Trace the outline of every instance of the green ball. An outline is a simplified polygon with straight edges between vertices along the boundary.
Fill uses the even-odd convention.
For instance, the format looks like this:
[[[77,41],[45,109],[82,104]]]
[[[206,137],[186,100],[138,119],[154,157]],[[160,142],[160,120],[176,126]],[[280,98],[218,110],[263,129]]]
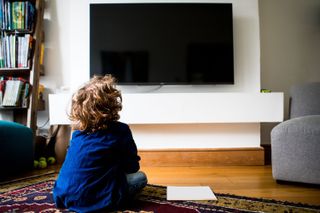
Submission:
[[[41,157],[40,156],[39,161],[46,161],[46,158],[45,157]]]
[[[39,166],[39,161],[35,160],[34,161],[34,168],[38,168]]]
[[[51,165],[55,163],[56,161],[57,160],[53,157],[48,157],[47,161],[49,165],[50,164]]]
[[[42,160],[40,161],[39,162],[39,168],[41,168],[42,169],[47,167],[47,162]]]

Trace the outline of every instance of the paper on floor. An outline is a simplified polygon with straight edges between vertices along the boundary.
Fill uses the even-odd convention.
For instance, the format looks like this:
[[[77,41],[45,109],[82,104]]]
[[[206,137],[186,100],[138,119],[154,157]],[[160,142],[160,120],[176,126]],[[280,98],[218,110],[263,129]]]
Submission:
[[[209,186],[168,186],[167,189],[167,200],[217,200],[216,196],[214,194],[210,188]]]

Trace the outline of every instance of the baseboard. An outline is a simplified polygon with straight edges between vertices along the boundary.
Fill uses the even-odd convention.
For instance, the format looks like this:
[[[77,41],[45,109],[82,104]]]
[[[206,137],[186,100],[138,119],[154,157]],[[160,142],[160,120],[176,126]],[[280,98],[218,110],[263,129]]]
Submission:
[[[139,154],[141,158],[141,165],[146,167],[151,166],[164,166],[162,167],[171,166],[205,166],[213,166],[228,165],[232,166],[245,165],[264,165],[264,151],[263,147],[258,147],[256,148],[228,148],[206,149],[175,149],[139,150]]]

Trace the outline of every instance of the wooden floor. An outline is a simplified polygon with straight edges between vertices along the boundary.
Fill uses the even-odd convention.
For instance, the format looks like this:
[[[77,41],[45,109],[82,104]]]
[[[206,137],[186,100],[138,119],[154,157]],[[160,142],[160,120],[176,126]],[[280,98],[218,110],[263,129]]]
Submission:
[[[272,175],[271,166],[220,166],[218,167],[149,167],[140,168],[147,174],[150,185],[151,184],[166,185],[208,185],[216,193],[227,193],[246,196],[267,198],[297,202],[320,205],[320,186],[313,186],[302,184],[282,183],[280,184],[273,180]]]
[[[266,198],[311,204],[320,206],[320,185],[314,186],[300,184],[284,183],[280,184],[273,180],[272,175],[271,166],[219,166],[215,167],[143,167],[140,169],[146,173],[150,184],[165,185],[176,185],[174,186],[183,185],[191,186],[196,185],[208,185],[216,193],[226,193],[254,197]],[[47,169],[41,170],[36,170],[15,178],[24,178],[53,171],[58,172],[60,167],[56,166],[52,166]]]

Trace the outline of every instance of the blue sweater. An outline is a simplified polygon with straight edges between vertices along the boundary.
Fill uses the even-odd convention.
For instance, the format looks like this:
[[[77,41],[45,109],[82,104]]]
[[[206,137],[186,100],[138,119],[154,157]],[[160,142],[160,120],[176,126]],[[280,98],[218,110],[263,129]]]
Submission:
[[[99,211],[103,209],[111,210],[124,204],[127,198],[128,188],[125,174],[139,171],[139,162],[140,158],[137,154],[137,149],[128,125],[118,122],[113,122],[108,125],[108,129],[98,131],[94,133],[88,133],[81,131],[74,131],[72,135],[72,139],[64,162],[60,171],[53,190],[53,197],[58,208],[67,208],[74,211],[81,212],[90,212]]]

